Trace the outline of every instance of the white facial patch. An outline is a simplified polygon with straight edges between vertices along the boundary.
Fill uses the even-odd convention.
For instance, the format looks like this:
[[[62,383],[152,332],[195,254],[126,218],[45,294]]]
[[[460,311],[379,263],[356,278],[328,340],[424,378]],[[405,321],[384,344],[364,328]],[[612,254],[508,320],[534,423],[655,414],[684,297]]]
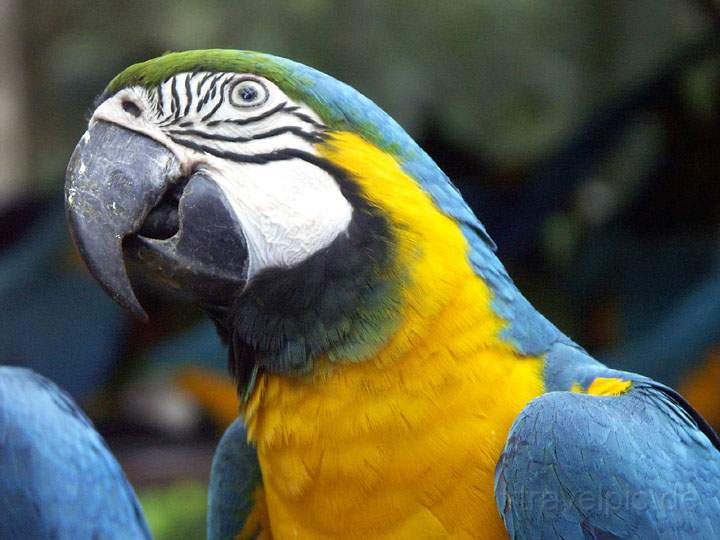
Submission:
[[[263,164],[241,164],[222,162],[209,164],[210,174],[222,188],[232,205],[240,221],[248,243],[249,261],[249,278],[264,269],[295,266],[329,245],[340,234],[345,232],[352,216],[352,207],[342,194],[334,178],[324,170],[303,160],[294,159]]]
[[[164,145],[177,156],[186,175],[200,168],[221,186],[236,213],[248,242],[249,278],[266,268],[295,266],[331,244],[334,239],[347,231],[353,209],[340,190],[336,180],[324,169],[300,157],[287,157],[287,152],[316,156],[315,144],[320,141],[325,127],[312,109],[291,99],[269,80],[249,73],[180,73],[168,79],[155,88],[132,87],[121,90],[98,107],[90,120],[111,122],[146,135]]]

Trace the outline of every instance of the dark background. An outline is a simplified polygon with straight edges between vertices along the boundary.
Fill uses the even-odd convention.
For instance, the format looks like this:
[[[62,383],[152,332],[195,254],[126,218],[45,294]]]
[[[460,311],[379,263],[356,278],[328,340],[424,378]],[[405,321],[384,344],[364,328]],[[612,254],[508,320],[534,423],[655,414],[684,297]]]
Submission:
[[[131,320],[106,298],[80,265],[65,231],[61,194],[65,164],[84,129],[88,108],[110,79],[127,65],[173,50],[219,47],[260,50],[299,60],[352,84],[387,110],[414,136],[459,186],[498,244],[500,256],[531,301],[571,336],[611,365],[642,372],[681,389],[711,422],[720,426],[720,6],[713,0],[543,0],[333,2],[320,0],[266,1],[183,0],[174,2],[0,0],[0,363],[30,365],[70,391],[95,420],[138,489],[158,539],[202,535],[207,470],[217,438],[235,410],[231,385],[224,374],[224,355],[211,328],[193,312],[177,321],[168,305],[147,291],[144,299],[155,316],[149,327]]]

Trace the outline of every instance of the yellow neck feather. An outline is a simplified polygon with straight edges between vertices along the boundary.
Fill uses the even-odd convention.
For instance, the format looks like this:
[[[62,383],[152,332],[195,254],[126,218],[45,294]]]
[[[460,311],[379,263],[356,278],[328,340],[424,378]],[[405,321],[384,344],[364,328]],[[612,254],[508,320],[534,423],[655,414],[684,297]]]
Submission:
[[[243,411],[251,439],[257,444],[272,532],[277,537],[294,534],[304,537],[387,537],[469,536],[482,530],[485,538],[502,537],[505,533],[495,508],[492,486],[493,472],[512,420],[528,401],[542,392],[541,359],[520,357],[511,345],[498,338],[505,323],[491,310],[491,291],[469,266],[466,241],[456,223],[440,212],[426,193],[405,174],[395,159],[350,133],[337,133],[319,149],[323,156],[348,171],[368,199],[390,217],[397,240],[396,265],[410,270],[411,281],[403,291],[403,318],[397,331],[376,355],[359,363],[319,361],[312,374],[304,378],[263,375]]]

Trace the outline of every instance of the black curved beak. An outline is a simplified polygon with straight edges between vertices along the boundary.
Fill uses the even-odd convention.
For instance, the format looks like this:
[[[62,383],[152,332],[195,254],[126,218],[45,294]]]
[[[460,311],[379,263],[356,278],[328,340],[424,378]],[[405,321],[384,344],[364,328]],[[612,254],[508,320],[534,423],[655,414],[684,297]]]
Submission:
[[[168,148],[146,136],[110,123],[98,121],[93,123],[77,145],[67,169],[65,192],[67,216],[73,238],[90,271],[115,301],[143,319],[148,317],[136,296],[125,266],[126,255],[138,262],[142,273],[170,287],[191,295],[203,305],[221,306],[230,302],[233,295],[245,285],[247,253],[244,235],[228,201],[218,185],[202,171],[183,179],[181,164]]]

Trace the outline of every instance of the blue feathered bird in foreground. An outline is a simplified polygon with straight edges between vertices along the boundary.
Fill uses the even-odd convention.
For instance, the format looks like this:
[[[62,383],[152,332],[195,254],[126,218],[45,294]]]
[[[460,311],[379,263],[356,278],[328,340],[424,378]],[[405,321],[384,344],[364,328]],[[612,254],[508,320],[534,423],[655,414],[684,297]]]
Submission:
[[[47,379],[25,368],[0,366],[0,540],[25,540],[56,539],[61,540],[110,539],[125,540],[148,539],[150,535],[135,494],[120,467],[91,423],[67,394]]]
[[[134,276],[193,297],[209,314],[229,343],[231,365],[242,390],[241,416],[225,434],[212,469],[209,529],[211,538],[255,537],[294,538],[550,538],[579,539],[720,538],[720,441],[710,427],[675,391],[644,376],[606,368],[539,314],[519,292],[495,254],[492,239],[441,170],[394,121],[364,96],[333,78],[295,62],[249,51],[210,50],[171,54],[130,67],[114,79],[103,94],[67,169],[66,208],[74,237],[91,271],[116,301],[144,315],[126,271],[125,258],[134,261]]]

